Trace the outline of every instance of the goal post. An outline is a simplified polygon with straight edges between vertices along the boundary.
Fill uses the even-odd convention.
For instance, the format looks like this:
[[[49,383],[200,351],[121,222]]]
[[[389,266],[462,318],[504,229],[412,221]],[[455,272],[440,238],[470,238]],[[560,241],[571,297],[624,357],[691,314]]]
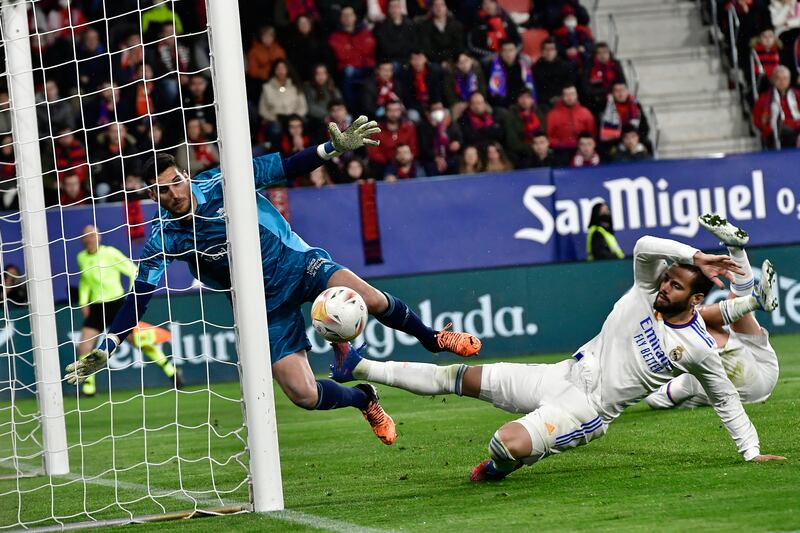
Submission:
[[[256,512],[283,510],[283,500],[265,301],[253,170],[249,134],[243,57],[238,3],[228,0],[206,0],[213,77],[217,100],[217,122],[229,247],[236,342],[239,359],[245,421],[247,426],[253,506]]]
[[[69,473],[69,463],[61,381],[48,235],[43,188],[41,159],[28,25],[27,2],[16,0],[3,0],[1,10],[4,35],[9,95],[12,103],[12,133],[17,164],[18,184],[25,267],[27,273],[31,330],[38,405],[41,419],[44,472],[49,475],[61,475]]]

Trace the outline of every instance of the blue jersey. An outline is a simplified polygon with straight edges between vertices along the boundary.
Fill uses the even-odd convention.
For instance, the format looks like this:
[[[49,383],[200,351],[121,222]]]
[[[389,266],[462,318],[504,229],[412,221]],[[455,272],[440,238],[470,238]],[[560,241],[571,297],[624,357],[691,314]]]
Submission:
[[[175,259],[185,261],[194,277],[206,285],[216,289],[229,289],[231,285],[221,170],[216,168],[204,172],[193,178],[191,188],[197,203],[193,216],[176,219],[163,208],[153,222],[150,236],[142,251],[137,280],[156,286],[164,274],[167,265]],[[327,256],[323,249],[309,247],[292,229],[288,222],[265,197],[256,194],[263,276],[268,310],[273,310],[288,300],[304,275],[307,259],[306,252],[316,250]],[[285,181],[283,162],[279,154],[275,153],[253,159],[256,190]]]

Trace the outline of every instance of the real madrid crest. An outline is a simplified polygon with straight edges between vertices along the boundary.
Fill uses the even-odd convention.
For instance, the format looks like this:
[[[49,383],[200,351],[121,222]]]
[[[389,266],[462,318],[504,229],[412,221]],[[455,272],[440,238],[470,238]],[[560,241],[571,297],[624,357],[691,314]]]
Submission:
[[[685,350],[684,347],[679,345],[675,348],[669,352],[668,356],[670,360],[677,362],[681,359]]]

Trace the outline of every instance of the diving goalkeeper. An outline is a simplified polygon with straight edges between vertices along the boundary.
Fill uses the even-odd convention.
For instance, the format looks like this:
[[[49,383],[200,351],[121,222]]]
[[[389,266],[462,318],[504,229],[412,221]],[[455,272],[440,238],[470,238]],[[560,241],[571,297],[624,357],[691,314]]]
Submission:
[[[330,380],[316,380],[306,358],[310,346],[300,306],[331,286],[346,286],[360,293],[371,313],[383,324],[416,337],[425,348],[433,352],[448,351],[464,356],[476,355],[480,348],[480,341],[471,335],[443,330],[434,332],[403,302],[391,295],[375,289],[349,270],[334,262],[325,250],[307,245],[266,198],[257,195],[258,218],[273,375],[286,395],[295,404],[308,410],[325,410],[352,406],[360,409],[378,438],[387,445],[396,440],[394,421],[381,409],[375,387],[366,383],[347,388]],[[81,381],[104,366],[108,358],[141,317],[168,264],[175,258],[187,262],[194,277],[211,288],[231,289],[221,170],[213,169],[200,173],[191,180],[170,155],[159,154],[145,166],[145,178],[150,186],[149,195],[161,208],[142,253],[134,293],[128,296],[105,337],[90,356],[67,366],[68,382]],[[345,152],[379,143],[370,137],[380,132],[377,123],[361,115],[344,133],[334,124],[329,125],[331,140],[316,147],[308,148],[287,158],[275,153],[255,158],[253,162],[256,189],[262,189],[310,172],[328,160]]]

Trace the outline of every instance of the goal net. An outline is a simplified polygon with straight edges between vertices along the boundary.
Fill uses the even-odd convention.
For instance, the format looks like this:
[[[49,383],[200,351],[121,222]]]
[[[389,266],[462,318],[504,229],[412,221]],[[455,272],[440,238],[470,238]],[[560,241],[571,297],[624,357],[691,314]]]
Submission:
[[[131,286],[142,248],[159,207],[149,199],[142,172],[145,161],[157,153],[171,153],[191,175],[218,166],[225,143],[218,130],[220,80],[216,79],[212,38],[214,26],[200,2],[132,0],[0,0],[0,46],[4,66],[0,78],[0,269],[3,273],[0,325],[0,529],[35,528],[82,522],[122,523],[165,514],[188,517],[198,513],[242,512],[253,509],[252,434],[246,422],[264,413],[245,404],[241,388],[240,334],[229,300],[236,304],[236,290],[218,290],[196,283],[183,262],[170,264],[137,329],[88,384],[73,386],[63,381],[64,367],[94,348]],[[238,24],[236,1],[226,7]],[[227,35],[241,48],[240,34]],[[197,262],[207,250],[196,250],[193,261]],[[244,83],[243,76],[223,83]]]

